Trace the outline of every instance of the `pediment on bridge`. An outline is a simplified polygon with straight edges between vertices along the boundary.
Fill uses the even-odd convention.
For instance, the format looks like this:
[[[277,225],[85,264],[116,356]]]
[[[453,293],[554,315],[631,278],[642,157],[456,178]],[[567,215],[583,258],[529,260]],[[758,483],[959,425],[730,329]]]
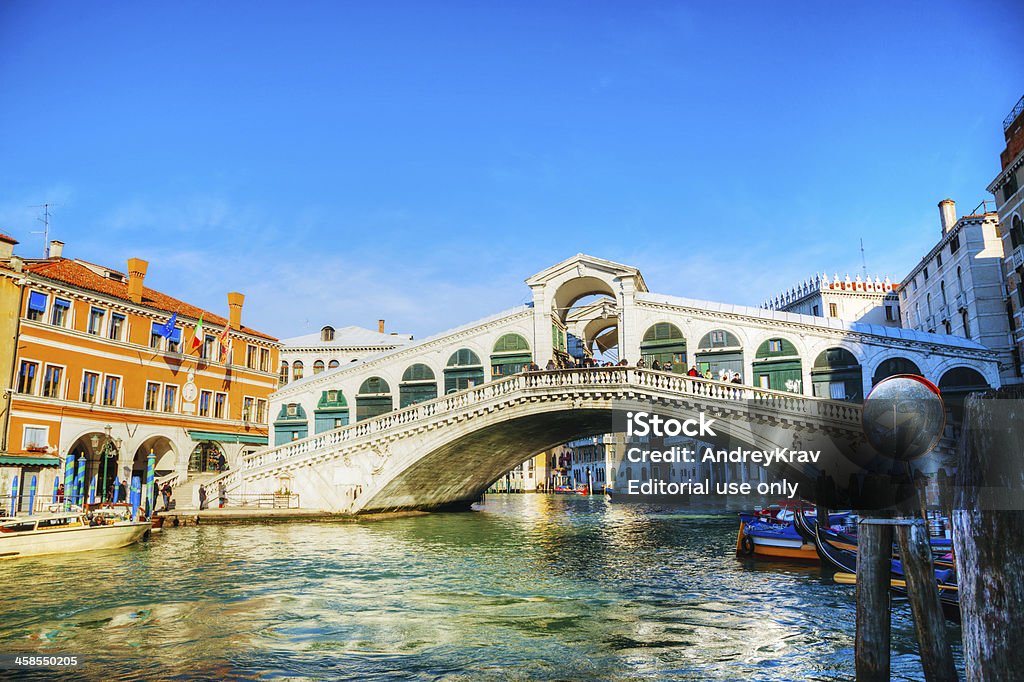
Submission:
[[[550,283],[560,283],[573,278],[590,278],[601,279],[606,281],[613,278],[624,279],[634,279],[636,291],[648,292],[640,271],[634,267],[580,253],[562,261],[534,275],[526,280],[526,284],[532,288]]]

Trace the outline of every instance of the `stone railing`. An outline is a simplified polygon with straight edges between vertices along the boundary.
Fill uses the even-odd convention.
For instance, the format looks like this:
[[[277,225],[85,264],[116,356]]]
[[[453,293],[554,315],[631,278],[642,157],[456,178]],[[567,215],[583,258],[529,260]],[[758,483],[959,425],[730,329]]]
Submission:
[[[454,393],[373,418],[335,429],[244,457],[237,469],[218,476],[208,483],[214,485],[223,481],[229,490],[240,484],[243,478],[256,470],[305,460],[340,449],[358,440],[393,435],[412,425],[422,425],[438,419],[456,417],[472,407],[480,407],[498,400],[540,393],[554,393],[564,389],[594,388],[599,390],[641,388],[653,395],[660,393],[671,396],[686,395],[719,401],[736,402],[746,401],[760,408],[797,414],[854,425],[860,421],[860,406],[855,404],[807,397],[802,395],[683,375],[624,367],[526,372]]]

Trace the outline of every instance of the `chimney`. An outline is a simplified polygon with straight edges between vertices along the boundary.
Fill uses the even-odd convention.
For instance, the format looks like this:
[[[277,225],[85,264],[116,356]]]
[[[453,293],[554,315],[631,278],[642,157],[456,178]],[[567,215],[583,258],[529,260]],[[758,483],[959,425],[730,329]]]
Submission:
[[[128,291],[129,300],[135,303],[142,303],[143,282],[148,268],[148,262],[138,258],[132,258],[128,260],[128,272],[129,276]]]
[[[20,242],[5,234],[0,233],[0,260],[5,260],[10,259],[13,255],[14,246]]]
[[[383,319],[379,319],[378,322],[378,332],[382,334],[386,333],[385,332],[385,320]]]
[[[245,297],[244,294],[237,292],[229,292],[227,296],[229,308],[229,321],[230,327],[237,330],[241,328],[241,319],[242,309]]]
[[[954,226],[957,221],[955,203],[952,199],[946,198],[938,203],[942,230],[942,234],[946,234]]]
[[[64,242],[57,240],[51,240],[50,243],[48,254],[50,258],[62,258],[62,254]]]

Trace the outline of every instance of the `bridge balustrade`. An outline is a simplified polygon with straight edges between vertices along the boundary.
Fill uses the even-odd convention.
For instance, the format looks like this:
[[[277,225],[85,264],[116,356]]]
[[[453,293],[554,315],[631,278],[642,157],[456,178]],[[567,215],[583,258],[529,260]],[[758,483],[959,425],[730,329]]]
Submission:
[[[813,415],[827,419],[853,423],[860,420],[860,405],[806,397],[802,395],[678,374],[619,366],[611,367],[525,372],[407,407],[397,411],[321,433],[308,438],[244,457],[241,467],[214,479],[211,483],[223,481],[228,488],[240,484],[244,473],[270,465],[336,449],[345,443],[447,414],[457,414],[474,405],[482,404],[523,391],[564,387],[601,386],[644,387],[672,394],[688,394],[709,399],[734,402],[749,401],[760,408]]]

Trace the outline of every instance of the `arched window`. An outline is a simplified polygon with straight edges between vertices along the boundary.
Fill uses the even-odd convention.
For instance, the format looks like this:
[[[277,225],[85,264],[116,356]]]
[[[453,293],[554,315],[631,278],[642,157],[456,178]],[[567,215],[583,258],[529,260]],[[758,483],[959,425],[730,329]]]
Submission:
[[[756,385],[762,388],[797,393],[803,393],[802,382],[803,378],[801,360],[794,344],[786,338],[773,338],[765,341],[758,347],[752,367]]]
[[[330,326],[326,326],[321,329],[321,342],[329,342],[334,340],[335,336],[335,329]]]
[[[944,280],[940,282],[940,289],[942,301],[943,305],[947,303],[946,291],[945,287]]]
[[[926,302],[928,314],[931,315],[933,311],[932,308],[931,300],[931,296],[930,292],[926,294]]]
[[[862,368],[853,354],[845,348],[837,347],[827,349],[818,355],[811,370],[813,396],[821,398],[861,402],[863,398]]]
[[[321,360],[315,360],[313,367],[313,374],[315,375],[320,373],[324,371],[325,367],[325,363]]]
[[[330,369],[334,369],[339,368],[340,364],[338,360],[330,360],[328,364],[328,368]]]
[[[356,397],[356,420],[359,421],[377,416],[392,411],[393,407],[390,385],[383,378],[374,376],[367,379],[362,383]]]
[[[523,336],[515,333],[508,333],[498,339],[493,348],[491,357],[492,377],[496,379],[501,377],[515,374],[521,371],[532,362],[529,344]]]
[[[971,335],[969,321],[969,316],[966,308],[961,310],[961,319],[965,338],[970,339]]]
[[[315,433],[320,433],[344,426],[349,425],[349,413],[347,401],[342,390],[334,388],[322,391],[314,415],[314,423]]]
[[[414,404],[431,400],[437,397],[437,384],[433,370],[425,364],[417,363],[408,367],[403,374],[400,386],[400,408],[404,408]]]
[[[1014,215],[1011,222],[1011,240],[1012,248],[1016,249],[1019,246],[1024,245],[1024,226],[1019,216]]]
[[[894,357],[884,361],[879,365],[874,374],[872,380],[872,385],[875,385],[884,379],[899,374],[912,374],[921,376],[920,370],[914,362],[908,359],[900,357]]]
[[[956,272],[958,287],[958,293],[963,293],[963,289],[962,276],[961,268],[959,265]]]
[[[463,348],[455,352],[449,359],[444,373],[445,379],[445,394],[451,393],[482,384],[484,380],[484,374],[482,364],[479,357],[472,350]]]
[[[641,356],[647,367],[653,367],[654,363],[658,363],[659,368],[663,369],[668,366],[674,373],[686,373],[687,353],[686,341],[680,329],[673,324],[666,322],[660,322],[649,327],[645,333],[640,348]]]
[[[302,361],[297,360],[293,362],[292,372],[293,380],[298,380],[303,378],[304,366]]]
[[[279,386],[282,386],[288,383],[289,373],[289,363],[282,360],[279,373]]]

